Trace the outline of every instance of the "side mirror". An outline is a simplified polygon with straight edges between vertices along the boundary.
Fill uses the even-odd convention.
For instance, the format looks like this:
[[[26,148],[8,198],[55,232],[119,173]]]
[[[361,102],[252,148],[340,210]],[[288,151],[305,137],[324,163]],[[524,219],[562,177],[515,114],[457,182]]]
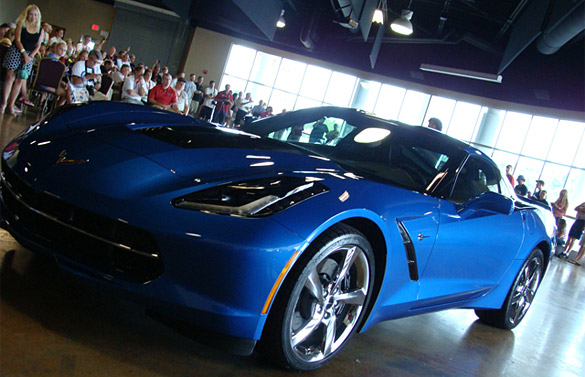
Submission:
[[[461,205],[458,212],[461,216],[466,218],[487,216],[494,213],[506,215],[510,215],[514,209],[514,203],[512,199],[496,193],[487,191],[471,199]]]

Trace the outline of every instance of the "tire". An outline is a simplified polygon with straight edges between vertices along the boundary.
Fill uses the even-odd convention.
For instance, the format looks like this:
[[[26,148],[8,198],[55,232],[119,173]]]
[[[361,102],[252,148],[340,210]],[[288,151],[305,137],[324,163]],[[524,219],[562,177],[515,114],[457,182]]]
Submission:
[[[534,298],[543,276],[544,266],[544,259],[542,251],[536,247],[530,254],[522,266],[507,296],[502,308],[495,310],[475,310],[476,314],[482,322],[495,327],[509,330],[515,328],[523,319],[530,307]]]
[[[290,272],[279,292],[271,310],[260,344],[260,351],[271,360],[285,367],[303,371],[314,370],[324,365],[337,355],[363,321],[372,294],[375,268],[373,251],[365,236],[352,227],[340,224],[327,231],[308,248]]]

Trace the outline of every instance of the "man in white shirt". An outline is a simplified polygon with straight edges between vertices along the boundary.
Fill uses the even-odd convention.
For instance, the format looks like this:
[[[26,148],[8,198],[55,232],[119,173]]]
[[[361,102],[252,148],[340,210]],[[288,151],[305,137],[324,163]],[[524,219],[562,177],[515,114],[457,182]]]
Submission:
[[[184,91],[186,92],[190,102],[192,98],[195,90],[196,90],[196,85],[195,83],[196,75],[192,73],[190,76],[188,81],[186,81]]]
[[[77,51],[78,53],[83,50],[90,51],[93,49],[94,44],[92,41],[91,36],[87,35],[85,35],[83,39],[83,42],[78,43],[77,47]]]
[[[128,75],[129,71],[129,66],[125,64],[124,64],[119,71],[116,71],[113,75],[113,79],[116,84],[120,84],[123,83]]]
[[[213,110],[215,107],[215,98],[219,92],[215,87],[215,81],[210,81],[208,86],[205,90],[205,96],[202,108],[200,114],[200,118],[208,121],[212,118]]]
[[[134,75],[127,78],[124,81],[121,98],[125,102],[133,103],[143,105],[142,99],[147,93],[146,88],[146,84],[143,77],[144,67],[142,66],[137,66],[134,72]]]
[[[49,46],[51,46],[56,43],[62,42],[63,40],[62,38],[64,34],[64,30],[60,28],[56,28],[55,35],[49,39]]]
[[[180,73],[176,75],[173,79],[170,86],[174,88],[176,84],[178,79],[181,78],[185,79],[185,74],[184,72],[180,72]]]
[[[189,105],[190,99],[184,89],[185,85],[185,79],[181,77],[178,77],[174,89],[176,93],[177,98],[177,102],[178,112],[183,115],[188,115],[189,111]]]
[[[42,22],[41,27],[44,33],[42,33],[41,38],[42,38],[41,43],[46,46],[48,47],[50,38],[49,36],[52,31],[52,27],[49,23],[45,22]]]
[[[108,98],[102,93],[98,91],[101,86],[101,73],[100,68],[101,52],[97,50],[93,50],[89,52],[87,61],[79,61],[72,66],[71,73],[71,84],[78,86],[85,86],[89,93],[90,99],[94,101],[99,100],[108,100]]]

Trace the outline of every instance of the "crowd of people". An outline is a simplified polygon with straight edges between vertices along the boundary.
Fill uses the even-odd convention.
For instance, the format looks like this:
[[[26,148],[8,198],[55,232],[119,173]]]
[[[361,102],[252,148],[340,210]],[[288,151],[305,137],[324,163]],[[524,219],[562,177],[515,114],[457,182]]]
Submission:
[[[545,183],[542,179],[537,179],[533,192],[530,192],[525,183],[527,179],[522,175],[518,175],[515,181],[512,172],[512,165],[506,167],[506,175],[518,196],[525,197],[541,203],[551,209],[556,221],[557,228],[556,239],[556,244],[559,251],[554,254],[571,263],[578,265],[585,254],[585,238],[583,234],[585,227],[585,202],[581,204],[574,209],[577,214],[575,220],[568,233],[568,240],[566,231],[567,225],[565,217],[569,208],[568,189],[561,190],[557,199],[550,204],[547,200],[547,191],[544,189]],[[580,247],[574,259],[570,259],[570,254],[574,245],[575,241],[579,241]]]
[[[50,24],[41,21],[41,10],[35,5],[29,5],[21,13],[15,24],[3,24],[0,30],[0,44],[9,49],[2,63],[6,73],[0,107],[0,112],[15,115],[21,114],[23,105],[34,106],[27,93],[27,84],[35,66],[43,59],[57,60],[64,64],[66,68],[61,84],[55,91],[55,106],[71,103],[104,100],[116,100],[159,108],[210,121],[229,127],[237,127],[253,119],[273,115],[272,108],[261,101],[255,105],[251,93],[233,92],[229,84],[220,92],[211,80],[204,88],[204,78],[192,73],[187,80],[183,71],[172,77],[167,66],[160,66],[158,59],[149,66],[136,62],[136,56],[130,52],[130,46],[119,52],[115,46],[107,46],[107,53],[102,51],[107,39],[95,43],[90,36],[85,36],[75,45],[70,38],[64,39],[64,30],[59,28],[53,30]]]

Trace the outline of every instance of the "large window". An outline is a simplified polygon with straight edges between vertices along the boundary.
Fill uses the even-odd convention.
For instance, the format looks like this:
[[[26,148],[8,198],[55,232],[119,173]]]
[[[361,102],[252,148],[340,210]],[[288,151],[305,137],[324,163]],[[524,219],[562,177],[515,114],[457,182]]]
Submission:
[[[584,124],[575,122],[561,121],[559,125],[556,133],[547,159],[562,164],[572,164],[576,157],[576,153],[579,148],[584,129]],[[585,158],[582,155],[581,158]]]
[[[423,119],[430,100],[430,95],[416,91],[408,90],[404,99],[398,118],[399,121],[410,124],[416,125],[420,125]]]
[[[522,150],[522,154],[532,157],[544,159],[547,155],[557,127],[558,121],[557,119],[553,119],[540,117],[533,117],[524,147]]]
[[[337,72],[333,72],[327,89],[324,101],[329,104],[337,106],[342,106],[346,107],[349,105],[354,89],[356,81],[356,77]]]
[[[250,75],[250,80],[255,82],[261,84],[269,86],[273,86],[279,69],[281,58],[277,56],[260,52],[258,52]]]
[[[311,65],[307,67],[307,68],[302,84],[299,94],[305,97],[307,97],[315,100],[322,101],[328,86],[331,75],[331,70]]]
[[[511,112],[507,112],[499,137],[497,141],[496,148],[512,152],[519,152],[522,148],[530,124],[531,116],[528,114],[524,114]]]
[[[384,84],[381,89],[379,94],[378,99],[374,112],[376,115],[386,119],[397,119],[405,97],[406,89]]]
[[[470,141],[480,114],[481,106],[464,102],[458,101],[455,107],[453,114],[446,131],[451,136],[466,141]]]
[[[449,124],[454,109],[457,101],[450,99],[438,96],[432,96],[427,111],[423,124],[427,126],[429,118],[437,118],[441,120],[444,124]]]
[[[347,106],[358,108],[372,113],[381,118],[396,120],[413,125],[426,126],[430,117],[437,117],[443,122],[443,133],[470,143],[491,157],[503,172],[506,165],[512,165],[514,177],[524,174],[529,191],[534,189],[536,179],[544,179],[549,201],[554,201],[563,187],[569,191],[571,206],[568,215],[574,215],[571,209],[585,200],[585,123],[538,116],[486,107],[481,105],[433,95],[359,77],[343,72],[331,70],[325,62],[321,66],[283,57],[234,44],[231,49],[220,84],[220,91],[229,83],[234,92],[250,92],[255,103],[261,100],[273,108],[274,113],[324,105]]]
[[[287,59],[283,59],[278,74],[275,84],[275,88],[295,94],[299,91],[307,65],[306,64]]]

